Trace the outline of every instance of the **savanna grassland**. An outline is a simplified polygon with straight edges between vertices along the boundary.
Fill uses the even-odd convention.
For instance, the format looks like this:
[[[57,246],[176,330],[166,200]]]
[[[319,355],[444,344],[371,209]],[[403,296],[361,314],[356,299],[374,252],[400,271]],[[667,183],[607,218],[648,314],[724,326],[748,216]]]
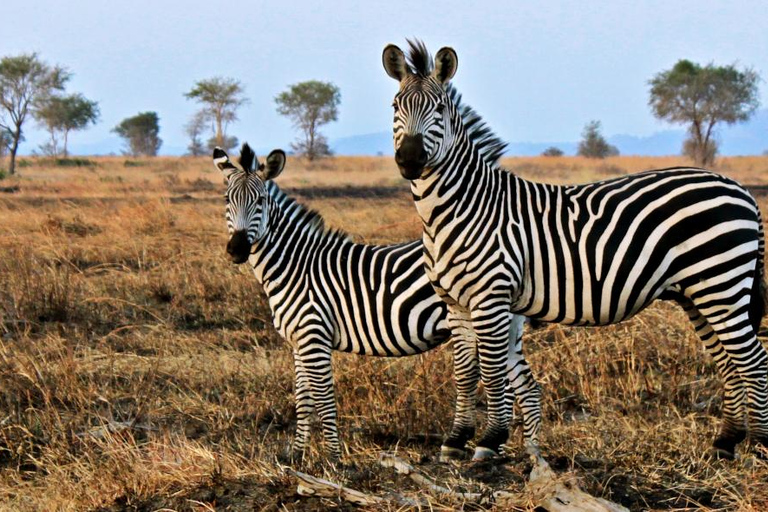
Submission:
[[[0,509],[17,511],[96,510],[108,511],[319,510],[353,508],[335,499],[305,498],[296,495],[296,481],[282,469],[294,426],[291,351],[273,330],[267,304],[247,266],[235,266],[227,259],[222,179],[208,159],[103,157],[66,167],[44,159],[23,159],[17,177],[0,180]],[[543,388],[544,425],[541,442],[544,455],[556,471],[573,471],[586,491],[636,509],[768,510],[768,463],[755,458],[747,445],[736,461],[712,461],[705,456],[719,425],[722,384],[682,311],[673,304],[657,303],[629,322],[598,329],[546,326],[526,333],[526,355]],[[443,483],[475,489],[521,489],[531,464],[522,452],[519,425],[514,428],[505,463],[440,465],[435,462],[442,436],[449,429],[454,395],[450,351],[444,347],[426,355],[396,360],[334,355],[340,427],[346,451],[340,466],[325,462],[318,431],[303,470],[381,497],[392,491],[426,498],[435,510],[485,510],[426,493],[409,480],[377,465],[379,451],[394,450]],[[390,158],[338,157],[311,164],[291,157],[278,183],[358,241],[384,243],[417,238],[421,232],[406,186]],[[612,157],[603,161],[562,158],[506,158],[504,166],[528,178],[559,183],[573,183],[688,162],[681,158]],[[768,183],[768,156],[719,159],[716,169],[754,187],[764,213],[768,213],[768,201],[759,194]]]

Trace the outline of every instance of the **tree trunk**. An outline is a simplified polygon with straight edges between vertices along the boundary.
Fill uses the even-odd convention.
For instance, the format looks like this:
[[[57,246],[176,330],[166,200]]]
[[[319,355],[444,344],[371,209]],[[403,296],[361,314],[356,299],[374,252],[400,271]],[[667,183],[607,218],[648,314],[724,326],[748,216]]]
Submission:
[[[63,151],[63,155],[64,157],[68,157],[68,147],[67,149],[68,141],[68,130],[65,129],[64,132]]]
[[[13,143],[11,148],[10,157],[9,171],[9,175],[15,175],[15,169],[16,155],[17,153],[21,135],[21,128],[18,124],[14,133],[13,134]]]
[[[216,111],[216,142],[218,146],[225,150],[230,149],[224,147],[224,137],[222,127],[222,119],[223,113],[220,111]]]

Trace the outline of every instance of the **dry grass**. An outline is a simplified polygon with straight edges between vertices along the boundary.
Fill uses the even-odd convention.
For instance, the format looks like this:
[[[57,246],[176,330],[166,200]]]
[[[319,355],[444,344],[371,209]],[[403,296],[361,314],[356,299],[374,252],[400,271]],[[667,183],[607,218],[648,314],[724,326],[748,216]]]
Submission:
[[[272,329],[266,303],[248,269],[231,265],[224,256],[225,235],[221,179],[207,159],[161,158],[135,162],[99,157],[93,167],[59,168],[34,160],[3,186],[20,185],[20,191],[0,197],[0,510],[322,510],[342,506],[329,500],[298,498],[294,483],[281,472],[277,462],[293,433],[291,354]],[[673,305],[657,304],[630,322],[597,330],[551,326],[529,334],[525,351],[544,389],[543,452],[557,470],[575,470],[587,490],[637,509],[767,510],[768,506],[768,465],[748,455],[733,462],[709,461],[703,456],[717,429],[722,385],[683,314]],[[449,350],[397,361],[339,355],[335,359],[342,439],[348,445],[343,469],[327,467],[316,438],[306,468],[365,491],[414,490],[411,482],[375,464],[378,450],[397,447],[441,479],[463,474],[493,487],[520,487],[528,462],[518,454],[505,466],[482,465],[440,466],[433,463],[443,434],[450,425],[453,391]],[[389,158],[336,158],[312,165],[291,159],[280,184],[323,213],[331,225],[349,230],[362,242],[390,242],[418,237],[419,229],[407,189]],[[518,158],[505,160],[506,166],[533,180],[571,183],[687,161],[618,156],[601,162],[572,158]],[[745,183],[762,185],[768,181],[768,157],[722,159],[717,168]],[[510,442],[512,454],[520,451],[519,427]],[[431,497],[435,510],[457,506]]]

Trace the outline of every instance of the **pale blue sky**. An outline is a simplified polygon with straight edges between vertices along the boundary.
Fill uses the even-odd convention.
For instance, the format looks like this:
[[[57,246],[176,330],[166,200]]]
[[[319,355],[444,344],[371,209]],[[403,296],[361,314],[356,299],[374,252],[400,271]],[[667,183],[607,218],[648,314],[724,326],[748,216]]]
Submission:
[[[454,84],[505,141],[538,141],[577,140],[586,121],[600,119],[606,134],[646,135],[670,127],[653,119],[647,106],[647,81],[658,71],[669,68],[681,57],[700,62],[735,63],[752,67],[768,79],[768,17],[765,0],[727,1],[615,1],[599,2],[547,1],[351,1],[177,1],[29,0],[4,2],[0,24],[0,56],[36,51],[48,62],[65,65],[74,75],[68,89],[99,101],[103,117],[98,125],[71,137],[72,144],[102,144],[107,139],[119,140],[109,130],[124,118],[149,109],[159,112],[164,154],[188,145],[182,128],[197,107],[182,96],[199,79],[220,75],[242,80],[250,101],[228,132],[259,147],[287,147],[296,136],[288,120],[275,114],[273,97],[292,83],[312,79],[335,82],[343,93],[339,120],[323,130],[332,138],[391,130],[391,101],[397,86],[383,71],[380,58],[383,47],[390,41],[404,48],[406,37],[420,37],[433,53],[443,45],[455,47],[460,61]],[[30,121],[23,153],[35,149],[45,136]],[[762,106],[768,106],[768,85],[761,83]]]

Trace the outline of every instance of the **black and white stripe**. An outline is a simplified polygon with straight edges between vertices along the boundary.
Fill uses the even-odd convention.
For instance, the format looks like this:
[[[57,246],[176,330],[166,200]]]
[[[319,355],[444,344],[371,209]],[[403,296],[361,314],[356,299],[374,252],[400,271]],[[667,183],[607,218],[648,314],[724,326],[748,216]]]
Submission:
[[[354,243],[343,233],[326,229],[320,215],[304,207],[283,193],[271,180],[283,170],[285,154],[276,150],[259,166],[250,147],[244,144],[241,157],[242,171],[232,164],[224,151],[216,149],[213,160],[227,179],[227,221],[230,237],[227,249],[234,262],[248,261],[268,297],[276,329],[294,348],[297,424],[294,451],[303,453],[310,434],[310,415],[315,410],[321,418],[325,440],[332,457],[340,455],[330,354],[334,350],[366,355],[398,357],[422,353],[453,339],[457,399],[453,428],[442,449],[444,458],[457,457],[474,433],[476,392],[480,374],[477,362],[476,338],[470,324],[463,317],[449,317],[445,304],[437,297],[424,272],[421,241],[391,245],[377,246]],[[514,326],[504,347],[507,378],[514,386],[523,414],[525,438],[536,439],[540,423],[539,389],[521,352],[523,317],[514,316],[509,319]]]
[[[395,99],[394,136],[398,166],[411,183],[416,208],[422,220],[427,275],[454,314],[469,316],[479,337],[478,346],[501,347],[509,327],[508,313],[512,312],[551,322],[580,325],[605,325],[629,318],[657,299],[674,299],[684,307],[725,381],[724,424],[714,446],[719,455],[729,457],[748,431],[758,442],[768,443],[768,355],[756,335],[764,310],[764,232],[759,209],[753,197],[735,181],[699,168],[679,168],[657,170],[579,186],[558,186],[529,182],[503,170],[486,153],[499,154],[503,146],[480,121],[468,130],[462,119],[466,116],[447,83],[458,66],[455,51],[445,47],[437,53],[435,66],[422,43],[411,43],[408,63],[402,51],[391,45],[384,50],[385,70],[401,84]],[[503,401],[503,372],[500,358],[483,361],[481,349],[480,366],[489,376],[485,383],[489,398],[489,425],[479,445],[494,452],[506,436],[509,413]]]

